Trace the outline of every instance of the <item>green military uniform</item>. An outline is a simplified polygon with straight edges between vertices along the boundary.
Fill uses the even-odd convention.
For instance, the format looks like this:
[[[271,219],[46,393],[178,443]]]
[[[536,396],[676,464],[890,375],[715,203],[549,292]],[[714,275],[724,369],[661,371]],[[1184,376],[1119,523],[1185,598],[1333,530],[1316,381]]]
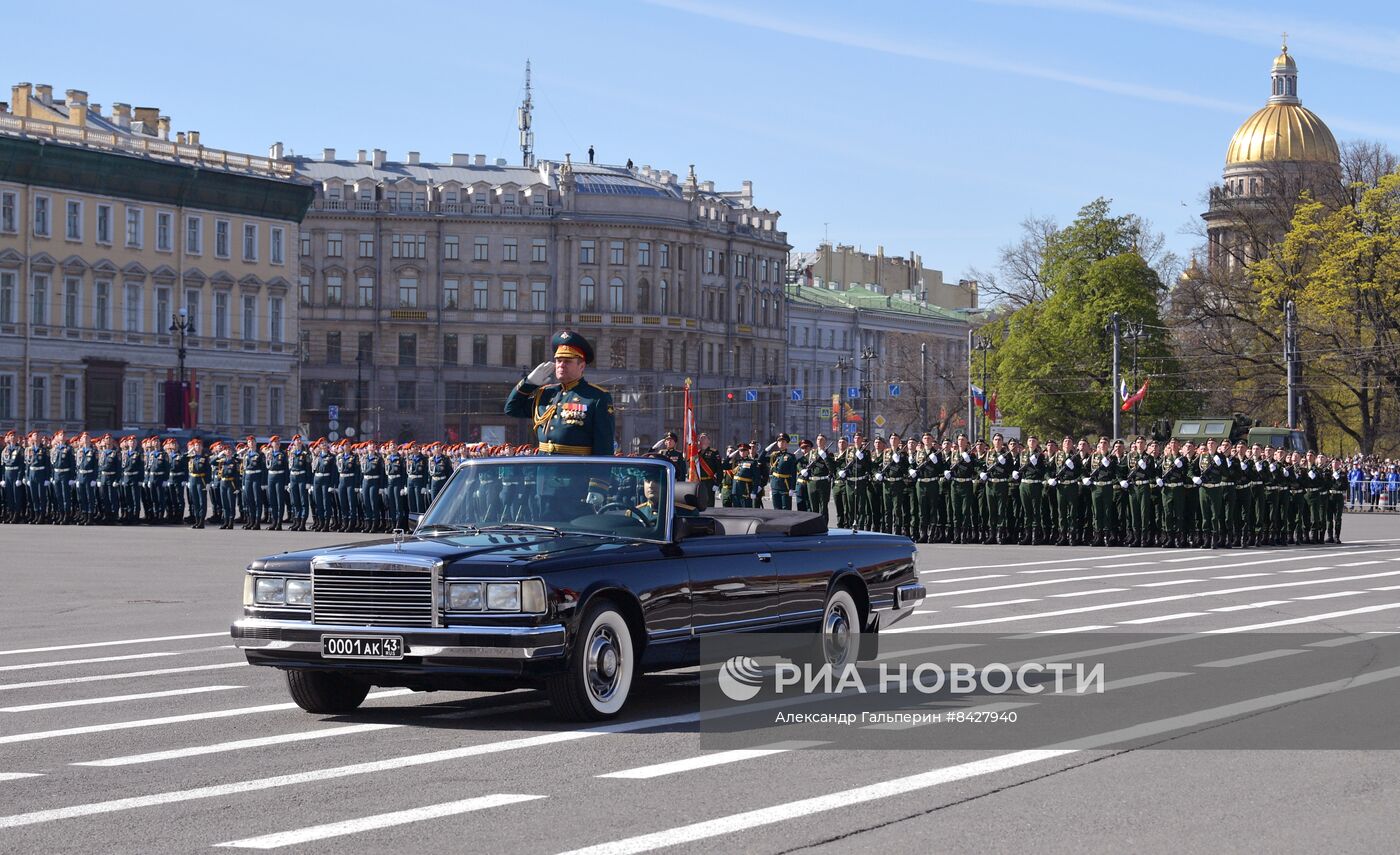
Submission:
[[[750,508],[754,506],[755,492],[760,489],[757,480],[759,473],[759,465],[757,460],[751,457],[742,457],[735,462],[732,478],[731,499],[734,507],[743,508]]]
[[[846,528],[850,527],[850,516],[849,512],[850,496],[845,472],[849,455],[849,449],[831,454],[832,478],[832,499],[835,505],[837,517],[837,527]]]
[[[1063,449],[1057,453],[1054,462],[1054,473],[1056,497],[1059,516],[1059,536],[1057,541],[1058,545],[1077,545],[1083,542],[1079,525],[1079,520],[1081,515],[1082,489],[1081,479],[1087,475],[1084,462],[1074,449]]]
[[[1212,453],[1201,454],[1198,462],[1196,479],[1200,489],[1199,498],[1201,513],[1201,529],[1207,548],[1229,548],[1224,536],[1224,504],[1223,483],[1225,476],[1225,465],[1224,458],[1218,450]]]
[[[875,521],[873,516],[870,493],[875,464],[870,452],[861,447],[854,447],[849,450],[842,477],[847,483],[848,521],[851,528],[872,529]]]
[[[567,384],[548,382],[531,382],[531,378],[541,381],[549,363],[543,363],[517,384],[507,397],[504,410],[506,415],[531,419],[540,453],[555,454],[612,456],[614,452],[615,427],[612,396],[606,389],[592,385],[582,378]],[[552,338],[556,358],[577,358],[592,364],[594,355],[592,346],[578,333],[564,329]]]
[[[1093,514],[1093,528],[1095,545],[1110,546],[1116,526],[1114,502],[1114,491],[1118,488],[1119,474],[1119,464],[1117,458],[1112,453],[1096,453],[1094,460],[1094,468],[1090,474],[1091,484],[1091,498]]]
[[[1129,483],[1128,504],[1130,519],[1130,546],[1155,546],[1157,534],[1157,518],[1153,499],[1152,490],[1161,473],[1159,460],[1150,454],[1133,452],[1129,456],[1129,466],[1126,479]]]
[[[986,514],[985,521],[984,542],[1007,543],[1010,520],[1008,500],[1012,472],[1016,464],[1014,455],[1004,447],[998,451],[995,447],[988,451],[983,459],[985,500],[984,505]]]
[[[803,463],[807,484],[809,509],[827,518],[829,514],[828,508],[832,492],[832,481],[835,474],[837,465],[833,456],[824,449],[814,448],[808,453]]]
[[[950,467],[945,474],[945,481],[950,482],[954,501],[954,543],[973,543],[976,536],[974,504],[975,500],[974,484],[979,480],[982,473],[980,459],[970,451],[959,451],[953,457]]]
[[[910,536],[911,526],[908,511],[908,495],[913,482],[910,472],[914,464],[902,448],[893,448],[887,454],[875,476],[881,485],[886,516],[884,529],[886,532]]]
[[[1048,476],[1050,463],[1049,459],[1043,450],[1038,449],[1028,449],[1022,454],[1017,466],[1018,499],[1022,509],[1023,530],[1020,542],[1024,544],[1040,544],[1046,541],[1044,499],[1045,480]]]
[[[942,493],[942,477],[948,466],[936,447],[918,452],[915,463],[915,485],[918,508],[918,541],[926,543],[937,542],[946,538],[947,521]]]
[[[1348,487],[1348,477],[1345,469],[1336,468],[1341,464],[1334,460],[1334,466],[1330,473],[1330,482],[1327,524],[1325,528],[1327,543],[1340,543],[1340,531],[1345,505]]]
[[[1327,495],[1330,491],[1330,476],[1327,470],[1319,468],[1317,461],[1313,458],[1300,481],[1302,484],[1307,517],[1304,532],[1304,541],[1308,543],[1321,543],[1324,529],[1324,515],[1326,511]]]
[[[1158,478],[1162,481],[1161,502],[1161,512],[1162,530],[1168,547],[1177,547],[1186,546],[1185,537],[1187,533],[1186,502],[1187,492],[1186,487],[1190,478],[1187,458],[1183,452],[1179,452],[1162,461]]]
[[[717,502],[717,490],[724,472],[724,468],[718,451],[712,447],[707,446],[699,450],[696,459],[696,465],[698,478],[700,499],[703,508],[714,506]]]
[[[797,486],[799,461],[797,456],[785,448],[772,451],[768,458],[768,484],[775,509],[792,510]],[[785,433],[779,436],[778,442],[791,442],[789,435]]]

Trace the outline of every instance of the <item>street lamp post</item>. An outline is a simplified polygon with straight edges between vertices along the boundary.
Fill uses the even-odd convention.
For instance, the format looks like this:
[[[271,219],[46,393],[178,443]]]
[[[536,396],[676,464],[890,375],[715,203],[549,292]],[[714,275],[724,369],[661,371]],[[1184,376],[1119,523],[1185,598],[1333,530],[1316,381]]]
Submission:
[[[182,429],[192,427],[188,423],[189,395],[186,386],[186,379],[185,362],[187,355],[186,337],[195,334],[195,323],[193,318],[189,316],[187,307],[182,306],[176,313],[172,314],[172,320],[169,328],[170,332],[178,335],[177,357],[178,371],[178,378],[182,400],[180,423]]]
[[[987,354],[992,347],[992,342],[988,338],[969,332],[969,352],[978,351],[982,352],[982,383],[981,388],[984,399],[982,409],[982,416],[978,418],[977,438],[981,439],[987,427],[987,375],[988,371]],[[970,433],[972,428],[973,414],[973,396],[969,393],[968,416],[968,428]],[[972,361],[969,359],[969,386],[971,386]]]
[[[1146,329],[1143,322],[1127,321],[1124,326],[1126,335],[1131,339],[1133,344],[1131,380],[1130,386],[1134,391],[1139,387],[1138,381],[1138,365],[1139,341],[1146,337]],[[1140,404],[1135,401],[1132,412],[1132,432],[1135,437],[1138,433],[1138,412]]]
[[[870,370],[869,362],[873,359],[878,359],[878,355],[872,347],[867,345],[862,347],[860,357],[864,363],[862,371],[862,395],[864,399],[864,418],[867,432],[873,434],[870,419],[871,395],[872,389],[869,376]]]

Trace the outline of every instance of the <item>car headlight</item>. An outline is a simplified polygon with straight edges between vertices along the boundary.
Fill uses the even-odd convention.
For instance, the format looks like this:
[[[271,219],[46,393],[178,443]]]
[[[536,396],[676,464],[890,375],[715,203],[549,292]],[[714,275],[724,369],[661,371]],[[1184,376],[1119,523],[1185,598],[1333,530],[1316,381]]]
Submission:
[[[310,605],[312,588],[311,581],[307,579],[287,579],[285,583],[285,601],[287,605]]]
[[[522,581],[521,611],[528,613],[544,613],[546,609],[544,583],[540,578]]]
[[[448,609],[454,611],[473,610],[481,610],[483,606],[481,582],[472,582],[468,583],[454,583],[448,585]]]
[[[491,582],[486,584],[486,602],[488,610],[519,612],[521,604],[521,591],[519,582]]]
[[[254,590],[254,599],[255,603],[267,605],[280,605],[286,603],[286,579],[279,577],[259,577],[255,579]]]

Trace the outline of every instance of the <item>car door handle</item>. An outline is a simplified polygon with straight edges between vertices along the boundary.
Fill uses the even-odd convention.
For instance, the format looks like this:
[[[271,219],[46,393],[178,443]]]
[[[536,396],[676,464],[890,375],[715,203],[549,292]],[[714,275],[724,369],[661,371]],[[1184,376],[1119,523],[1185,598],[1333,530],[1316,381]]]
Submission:
[[[761,553],[757,553],[757,557],[760,562],[770,562],[772,558],[771,553],[763,552]]]

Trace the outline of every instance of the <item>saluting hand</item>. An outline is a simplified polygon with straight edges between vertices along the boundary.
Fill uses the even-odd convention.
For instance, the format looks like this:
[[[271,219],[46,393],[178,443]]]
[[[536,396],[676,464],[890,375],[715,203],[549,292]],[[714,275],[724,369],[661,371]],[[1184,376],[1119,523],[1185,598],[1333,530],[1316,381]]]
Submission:
[[[541,363],[532,370],[527,377],[527,382],[537,386],[545,385],[554,379],[554,365],[552,361],[548,361]]]

